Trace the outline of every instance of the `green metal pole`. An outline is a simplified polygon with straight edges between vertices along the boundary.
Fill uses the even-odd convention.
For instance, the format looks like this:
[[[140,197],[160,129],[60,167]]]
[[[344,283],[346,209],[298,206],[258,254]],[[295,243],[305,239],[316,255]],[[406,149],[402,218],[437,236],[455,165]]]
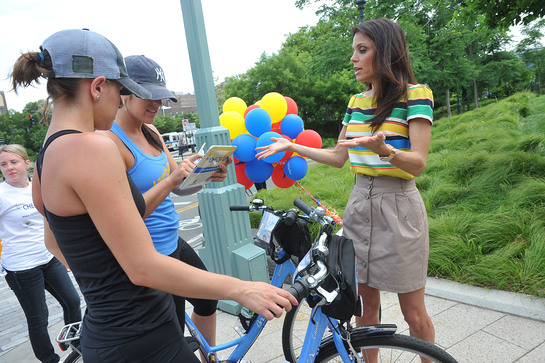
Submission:
[[[205,240],[205,245],[199,252],[200,257],[210,271],[237,277],[246,280],[264,281],[268,282],[267,263],[264,250],[254,245],[248,214],[240,212],[229,212],[229,205],[247,205],[247,199],[244,187],[237,183],[233,165],[230,165],[226,180],[220,183],[211,183],[198,193],[199,206]],[[181,0],[182,12],[201,128],[195,135],[198,149],[205,141],[207,146],[230,144],[229,130],[220,126],[218,108],[208,48],[201,2],[200,0]],[[218,307],[229,313],[238,314],[241,306],[231,301],[220,301]]]

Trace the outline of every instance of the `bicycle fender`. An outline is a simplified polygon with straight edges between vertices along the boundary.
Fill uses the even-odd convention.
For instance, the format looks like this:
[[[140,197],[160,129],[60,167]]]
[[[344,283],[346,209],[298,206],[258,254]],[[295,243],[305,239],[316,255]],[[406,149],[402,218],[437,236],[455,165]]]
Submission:
[[[394,335],[397,330],[397,326],[394,324],[376,324],[378,325],[363,326],[355,328],[353,331],[357,331],[364,335],[369,337],[376,336],[385,336]],[[320,349],[327,344],[333,342],[333,334],[322,340],[320,345]]]

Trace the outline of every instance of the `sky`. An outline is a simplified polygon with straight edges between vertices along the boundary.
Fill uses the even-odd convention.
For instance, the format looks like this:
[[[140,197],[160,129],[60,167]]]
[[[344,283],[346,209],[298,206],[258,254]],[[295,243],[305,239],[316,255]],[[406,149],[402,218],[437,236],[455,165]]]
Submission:
[[[180,0],[145,1],[141,0],[48,0],[19,0],[13,1],[3,0],[0,9],[0,90],[4,91],[8,108],[20,112],[27,103],[46,98],[45,81],[39,86],[20,89],[17,95],[13,92],[8,78],[13,65],[20,54],[30,51],[39,51],[39,47],[48,36],[62,29],[87,28],[103,35],[118,47],[123,56],[142,54],[154,60],[162,66],[169,89],[176,92],[194,93],[184,28]],[[269,55],[278,52],[287,35],[296,32],[301,27],[318,23],[313,8],[300,10],[295,7],[295,0],[201,0],[212,69],[215,82],[221,82],[226,77],[244,73],[254,66],[263,52]]]

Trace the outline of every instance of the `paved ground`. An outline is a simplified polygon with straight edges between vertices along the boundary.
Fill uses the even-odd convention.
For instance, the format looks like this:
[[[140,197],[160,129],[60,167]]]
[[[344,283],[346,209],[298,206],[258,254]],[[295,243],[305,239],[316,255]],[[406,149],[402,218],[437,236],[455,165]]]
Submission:
[[[444,348],[460,362],[503,362],[540,363],[545,362],[545,300],[533,298],[528,296],[472,287],[444,280],[429,278],[427,287],[426,304],[435,326],[438,345]],[[0,363],[18,363],[37,362],[33,355],[26,331],[25,319],[14,296],[7,286],[5,279],[0,278]],[[281,333],[283,317],[268,323],[264,330],[246,357],[255,363],[266,362],[282,362]],[[399,333],[408,334],[407,327],[402,318],[396,296],[390,293],[383,293],[383,322],[397,324]],[[236,317],[223,312],[218,312],[218,343],[224,343],[239,336],[233,328],[238,325]],[[63,324],[60,308],[53,298],[49,297],[50,311],[50,333],[53,338]]]

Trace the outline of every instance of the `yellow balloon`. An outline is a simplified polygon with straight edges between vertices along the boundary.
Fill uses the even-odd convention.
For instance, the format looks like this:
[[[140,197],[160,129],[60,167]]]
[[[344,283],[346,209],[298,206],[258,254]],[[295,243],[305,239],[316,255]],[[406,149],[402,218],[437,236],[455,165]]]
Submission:
[[[238,136],[249,132],[246,130],[244,118],[242,115],[235,111],[226,111],[219,116],[220,121],[220,125],[228,129],[230,133],[230,138],[231,140]]]
[[[244,116],[244,113],[247,107],[247,105],[244,100],[238,97],[232,97],[228,99],[227,99],[223,105],[223,112],[232,111],[234,111]]]
[[[260,107],[268,112],[270,116],[273,124],[274,123],[281,121],[285,116],[287,112],[287,107],[288,107],[286,99],[279,93],[275,92],[271,92],[263,96]]]

